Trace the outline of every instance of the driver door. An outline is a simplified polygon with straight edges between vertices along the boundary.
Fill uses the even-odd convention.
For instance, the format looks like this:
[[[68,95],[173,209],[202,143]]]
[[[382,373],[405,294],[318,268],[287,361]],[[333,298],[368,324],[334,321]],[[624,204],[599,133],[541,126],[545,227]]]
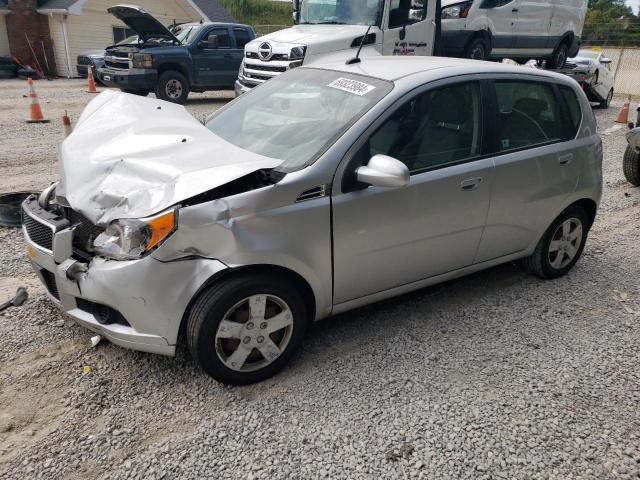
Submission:
[[[195,45],[195,49],[192,53],[193,62],[195,67],[195,73],[196,81],[198,86],[211,87],[233,85],[237,76],[238,68],[238,62],[234,59],[232,38],[228,27],[224,26],[218,26],[213,28],[206,30]],[[206,40],[210,34],[216,35],[218,39],[218,44],[217,48],[206,44]],[[204,39],[205,43],[201,43]]]
[[[383,23],[383,55],[416,55],[429,56],[434,54],[434,50],[436,35],[436,9],[439,2],[435,0],[391,0],[387,5]]]

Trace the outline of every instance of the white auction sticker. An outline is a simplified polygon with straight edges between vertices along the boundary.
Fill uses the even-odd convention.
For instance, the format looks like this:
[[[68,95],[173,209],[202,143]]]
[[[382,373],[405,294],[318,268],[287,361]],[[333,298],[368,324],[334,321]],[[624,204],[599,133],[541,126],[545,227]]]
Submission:
[[[334,88],[348,92],[359,96],[363,96],[376,88],[374,86],[361,82],[345,78],[338,78],[329,84],[328,86]]]

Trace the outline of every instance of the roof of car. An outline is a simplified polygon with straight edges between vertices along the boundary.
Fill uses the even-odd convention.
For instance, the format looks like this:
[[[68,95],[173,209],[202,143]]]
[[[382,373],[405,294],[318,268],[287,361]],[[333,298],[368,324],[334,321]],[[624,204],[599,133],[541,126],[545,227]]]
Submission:
[[[511,65],[494,62],[487,62],[475,60],[441,57],[413,56],[373,56],[361,58],[361,62],[347,66],[343,58],[339,61],[319,62],[311,64],[307,68],[321,68],[364,75],[390,81],[395,81],[412,75],[429,71],[438,71],[445,77],[447,71],[465,74],[482,73],[500,73],[529,74],[557,78],[565,78],[554,73],[532,68],[528,68],[517,65]]]

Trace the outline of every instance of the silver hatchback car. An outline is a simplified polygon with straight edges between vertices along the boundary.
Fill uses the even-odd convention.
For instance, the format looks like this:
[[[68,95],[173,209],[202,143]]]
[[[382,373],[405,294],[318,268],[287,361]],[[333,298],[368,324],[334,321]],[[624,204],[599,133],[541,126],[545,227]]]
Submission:
[[[599,203],[602,189],[602,147],[589,103],[575,82],[558,74],[491,63],[453,59],[378,57],[350,65],[340,62],[299,68],[282,75],[228,104],[201,124],[178,105],[111,91],[102,93],[87,106],[74,131],[60,146],[61,181],[24,202],[24,232],[32,264],[54,301],[78,323],[127,348],[173,356],[181,338],[204,370],[217,380],[234,385],[261,381],[283,368],[300,342],[308,322],[509,261],[520,260],[529,271],[545,279],[565,275],[580,258]]]

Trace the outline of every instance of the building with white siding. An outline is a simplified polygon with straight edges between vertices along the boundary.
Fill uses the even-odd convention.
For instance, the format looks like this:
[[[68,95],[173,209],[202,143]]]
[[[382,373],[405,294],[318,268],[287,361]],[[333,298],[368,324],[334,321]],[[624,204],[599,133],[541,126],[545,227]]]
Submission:
[[[35,49],[36,57],[43,69],[45,64],[49,64],[49,73],[64,77],[72,77],[76,75],[76,64],[78,55],[90,50],[100,50],[121,40],[132,33],[124,24],[107,12],[109,7],[122,3],[133,3],[144,8],[165,25],[176,23],[199,21],[221,21],[236,22],[235,18],[214,0],[22,0],[0,0],[0,55],[10,53],[17,56],[23,64],[31,64],[35,61],[31,48]]]

